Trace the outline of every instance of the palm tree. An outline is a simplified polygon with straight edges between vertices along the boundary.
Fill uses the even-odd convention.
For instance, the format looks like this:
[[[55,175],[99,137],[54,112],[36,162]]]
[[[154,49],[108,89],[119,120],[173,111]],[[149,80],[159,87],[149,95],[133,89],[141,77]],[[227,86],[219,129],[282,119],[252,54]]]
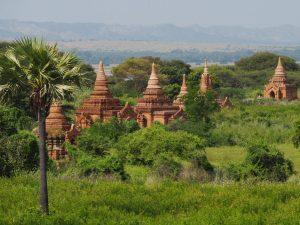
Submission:
[[[0,76],[5,82],[0,85],[0,94],[3,99],[7,99],[19,93],[26,93],[35,112],[36,112],[38,119],[40,166],[40,205],[43,213],[49,214],[48,202],[47,179],[47,158],[45,140],[46,136],[45,125],[45,120],[49,110],[50,105],[53,100],[59,100],[64,98],[72,93],[72,87],[80,84],[84,75],[81,71],[82,62],[71,54],[59,52],[57,45],[47,45],[44,41],[37,39],[23,38],[13,42],[1,58],[5,61],[0,68]]]

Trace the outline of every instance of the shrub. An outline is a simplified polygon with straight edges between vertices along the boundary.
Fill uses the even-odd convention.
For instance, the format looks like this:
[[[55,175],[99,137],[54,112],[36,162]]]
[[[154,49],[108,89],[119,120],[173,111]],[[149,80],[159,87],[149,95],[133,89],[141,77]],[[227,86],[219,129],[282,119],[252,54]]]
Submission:
[[[80,136],[77,137],[76,142],[79,149],[85,152],[93,154],[100,156],[104,156],[107,153],[108,149],[112,147],[121,135],[127,134],[139,129],[137,122],[132,120],[131,121],[121,122],[114,118],[109,121],[110,122],[104,123],[99,121],[95,123],[89,128],[85,129]]]
[[[72,161],[69,166],[68,171],[75,171],[80,176],[85,176],[100,175],[107,178],[115,178],[124,180],[129,178],[124,169],[124,163],[123,159],[116,154],[109,152],[104,156],[100,157],[96,157],[83,151],[76,147],[66,143],[66,147],[68,152],[72,158]]]
[[[15,134],[0,140],[0,145],[1,169],[1,175],[10,176],[14,173],[18,171],[30,171],[35,170],[38,166],[39,157],[38,142],[35,136],[29,132],[25,131],[21,131],[17,134]]]
[[[299,121],[295,123],[295,132],[292,139],[293,143],[296,148],[299,148],[300,146],[300,121]]]
[[[30,117],[26,116],[24,112],[22,110],[12,107],[0,106],[0,137],[7,136],[17,133],[18,130],[27,129],[32,129],[33,125],[33,121]]]
[[[155,161],[153,167],[153,172],[157,177],[166,178],[177,179],[182,169],[182,167],[181,163],[177,162],[172,155],[166,154],[160,154],[158,158]]]
[[[152,166],[154,162],[161,153],[166,153],[185,159],[190,159],[194,152],[198,152],[204,154],[204,142],[201,138],[183,131],[171,132],[167,131],[165,127],[159,124],[153,124],[152,126],[135,132],[130,134],[126,136],[122,136],[116,145],[116,147],[120,153],[124,156],[129,163],[133,164],[137,164],[148,165]]]
[[[268,181],[283,182],[287,180],[289,176],[295,173],[293,163],[289,160],[284,158],[284,155],[278,149],[262,144],[255,144],[248,147],[247,152],[247,156],[244,162],[240,165],[230,165],[227,170],[229,176],[235,180],[243,180],[247,179],[252,178],[263,181]]]

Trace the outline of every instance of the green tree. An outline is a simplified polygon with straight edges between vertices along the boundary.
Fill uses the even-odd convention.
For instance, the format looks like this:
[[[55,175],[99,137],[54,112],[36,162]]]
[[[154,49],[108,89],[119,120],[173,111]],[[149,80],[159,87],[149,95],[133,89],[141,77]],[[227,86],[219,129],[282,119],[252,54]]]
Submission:
[[[275,69],[277,65],[279,55],[273,53],[267,52],[260,52],[248,57],[246,57],[241,59],[235,63],[235,66],[240,69],[248,71],[253,70],[251,71],[258,70]],[[299,70],[298,65],[294,59],[289,57],[283,56],[282,55],[282,60],[284,67],[288,70]]]
[[[2,81],[0,88],[2,98],[6,100],[15,95],[21,90],[25,91],[36,112],[38,118],[40,167],[41,180],[40,193],[40,203],[42,212],[48,214],[48,202],[47,179],[46,173],[47,169],[47,158],[45,142],[45,120],[49,110],[50,105],[52,101],[62,99],[72,93],[72,85],[78,85],[82,82],[83,75],[81,71],[82,62],[70,53],[60,53],[56,45],[47,45],[44,41],[36,39],[24,38],[13,42],[4,55],[4,62],[1,67],[1,77],[6,77]]]

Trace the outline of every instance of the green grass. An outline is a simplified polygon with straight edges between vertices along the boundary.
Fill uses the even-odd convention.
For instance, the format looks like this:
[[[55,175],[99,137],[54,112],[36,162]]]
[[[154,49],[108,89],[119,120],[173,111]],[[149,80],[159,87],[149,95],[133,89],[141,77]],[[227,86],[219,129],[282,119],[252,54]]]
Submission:
[[[58,178],[49,176],[50,216],[42,216],[38,209],[38,175],[23,175],[8,179],[0,179],[0,224],[107,224],[228,224],[232,225],[237,224],[299,224],[300,218],[300,186],[295,184],[259,184],[255,185],[247,184],[230,184],[230,185],[171,182],[140,184],[98,180]]]

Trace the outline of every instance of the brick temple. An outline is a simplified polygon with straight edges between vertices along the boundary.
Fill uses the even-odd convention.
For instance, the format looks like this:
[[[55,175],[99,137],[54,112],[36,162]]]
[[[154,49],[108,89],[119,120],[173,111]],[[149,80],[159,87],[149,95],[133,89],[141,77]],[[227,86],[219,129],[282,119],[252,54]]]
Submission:
[[[278,64],[275,70],[275,73],[268,83],[265,87],[264,92],[264,97],[267,98],[271,98],[279,100],[284,100],[282,99],[291,100],[297,99],[297,87],[291,84],[288,84],[287,79],[286,73],[285,72],[285,68],[283,67],[281,58],[279,56],[278,63]]]
[[[135,118],[135,114],[132,108],[127,104],[124,107],[120,105],[120,101],[112,96],[108,88],[108,81],[104,69],[103,63],[104,62],[100,61],[93,91],[90,96],[90,97],[85,100],[84,101],[82,106],[76,110],[76,125],[80,128],[84,128],[88,127],[97,120],[103,121],[107,121],[113,117],[118,117],[121,119],[125,118],[127,120]]]
[[[143,97],[139,99],[137,104],[134,109],[137,114],[137,121],[141,127],[147,127],[151,125],[151,124],[156,121],[166,125],[170,121],[179,118],[183,115],[183,111],[181,107],[175,105],[165,96],[161,87],[159,81],[156,71],[155,65],[153,62],[150,78],[149,78],[147,87],[143,94]]]

